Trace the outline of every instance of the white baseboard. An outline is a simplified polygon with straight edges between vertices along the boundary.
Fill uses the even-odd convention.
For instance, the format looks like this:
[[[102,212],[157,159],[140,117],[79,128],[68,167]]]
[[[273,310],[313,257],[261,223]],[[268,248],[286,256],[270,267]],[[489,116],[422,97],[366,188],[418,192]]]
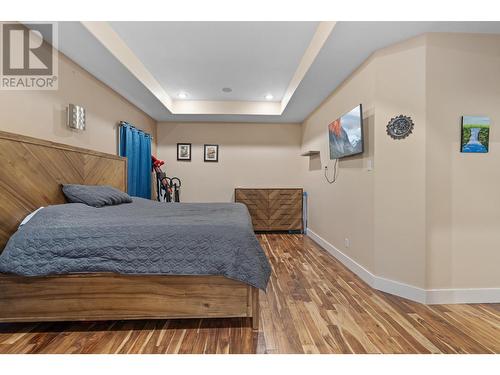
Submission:
[[[423,304],[427,303],[426,290],[409,284],[404,283],[374,275],[374,284],[370,285],[375,289],[409,299]]]
[[[476,303],[500,303],[500,288],[470,288],[466,289],[433,289],[427,290],[426,304],[439,304]]]
[[[373,286],[375,276],[369,271],[361,265],[343,253],[330,243],[314,232],[308,228],[307,231],[307,235],[315,242],[332,255],[358,276],[364,281],[371,286]]]
[[[430,289],[428,290],[375,275],[324,239],[309,228],[307,228],[306,233],[309,237],[328,252],[369,285],[373,288],[378,290],[412,300],[420,303],[429,304],[480,303],[500,303],[500,288],[483,288],[461,289]]]

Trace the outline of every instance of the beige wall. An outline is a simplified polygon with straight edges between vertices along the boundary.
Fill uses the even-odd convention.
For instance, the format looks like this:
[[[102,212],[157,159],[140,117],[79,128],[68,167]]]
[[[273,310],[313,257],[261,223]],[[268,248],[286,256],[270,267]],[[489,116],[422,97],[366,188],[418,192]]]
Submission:
[[[59,89],[54,91],[8,91],[0,90],[0,130],[16,133],[113,154],[117,154],[117,125],[120,120],[127,121],[155,136],[156,124],[154,120],[107,86],[62,54],[59,54]],[[66,125],[66,108],[69,103],[82,105],[86,108],[87,120],[87,129],[83,132],[69,129]],[[153,143],[153,153],[156,147]]]
[[[425,186],[423,161],[425,128],[425,37],[420,37],[399,45],[379,51],[366,62],[325,101],[303,124],[303,149],[320,149],[321,161],[312,166],[302,162],[304,183],[309,196],[309,229],[330,243],[342,252],[374,274],[406,283],[421,286],[425,285],[425,237],[424,228]],[[337,183],[328,184],[324,177],[324,166],[332,167],[334,162],[329,160],[327,126],[332,121],[353,108],[360,102],[363,106],[364,118],[365,152],[361,155],[340,160]],[[402,113],[411,116],[420,127],[416,129],[413,136],[403,141],[395,141],[387,136],[385,127],[390,118]],[[408,225],[404,219],[409,216],[420,222],[419,229]],[[374,165],[373,171],[367,170],[370,162]],[[345,238],[349,238],[349,248],[345,243]]]
[[[321,149],[321,159],[301,163],[305,188],[310,194],[309,228],[375,275],[425,289],[474,288],[499,288],[500,198],[500,174],[499,133],[494,130],[500,114],[500,37],[491,35],[446,34],[427,34],[377,52],[325,101],[303,124],[303,149]],[[323,178],[323,166],[329,165],[327,127],[329,122],[359,104],[363,103],[368,149],[364,154],[340,161],[338,181],[330,186]],[[481,155],[461,154],[459,150],[460,134],[460,117],[467,114],[491,116],[490,153]],[[411,116],[415,124],[414,133],[407,139],[396,141],[386,135],[386,126],[390,118],[400,114]],[[368,160],[373,160],[374,170],[370,173],[366,168]],[[348,236],[351,247],[346,248],[343,241]]]
[[[177,176],[183,181],[181,200],[185,202],[230,202],[234,200],[234,187],[302,187],[298,167],[300,155],[301,128],[299,124],[206,123],[166,123],[158,123],[158,157],[166,161],[165,169],[169,176]],[[205,144],[219,144],[219,163],[203,162],[203,146]],[[192,143],[192,162],[176,160],[176,143]]]
[[[365,64],[324,103],[304,123],[302,129],[302,151],[316,150],[321,152],[319,157],[303,158],[301,162],[301,168],[304,187],[308,194],[308,228],[320,236],[356,261],[371,269],[374,261],[374,198],[374,174],[367,170],[368,160],[373,160],[374,130],[375,115],[373,98],[374,86],[374,64]],[[333,161],[329,161],[329,152],[327,126],[330,122],[361,103],[363,107],[364,117],[365,150],[364,154],[341,160],[338,164],[338,173],[337,182],[330,184],[325,180],[324,167],[329,166],[328,174],[331,179],[333,172]],[[350,239],[350,248],[344,246],[345,237]]]
[[[427,287],[432,288],[467,288],[500,287],[500,132],[498,128],[500,123],[500,35],[450,34],[429,34],[427,46],[427,124],[426,147],[427,162],[426,166],[427,204]],[[478,115],[489,116],[491,121],[489,154],[460,154],[460,123],[462,115]]]
[[[373,272],[378,276],[420,287],[425,287],[425,139],[426,129],[425,106],[425,64],[426,58],[425,35],[378,52],[373,62],[375,78],[375,143],[374,148],[375,152],[374,169],[375,182],[374,205],[375,261]],[[413,134],[402,140],[394,140],[387,135],[386,126],[390,119],[401,114],[410,116],[415,124]]]

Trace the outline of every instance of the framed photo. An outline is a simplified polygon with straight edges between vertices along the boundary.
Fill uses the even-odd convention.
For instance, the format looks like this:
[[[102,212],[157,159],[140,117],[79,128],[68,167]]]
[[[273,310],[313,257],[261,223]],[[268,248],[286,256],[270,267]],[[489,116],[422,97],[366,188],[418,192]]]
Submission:
[[[487,153],[489,150],[489,140],[490,118],[483,116],[462,116],[461,143],[461,153]]]
[[[191,143],[177,143],[177,160],[180,161],[191,161]]]
[[[204,147],[204,161],[207,162],[218,162],[218,155],[219,145],[209,144],[205,144]]]

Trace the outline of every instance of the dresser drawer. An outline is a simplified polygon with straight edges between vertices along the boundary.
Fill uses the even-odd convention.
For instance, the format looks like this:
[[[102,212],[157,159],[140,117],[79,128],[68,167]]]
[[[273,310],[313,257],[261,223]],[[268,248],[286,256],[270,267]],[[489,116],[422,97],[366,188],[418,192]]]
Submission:
[[[263,220],[252,217],[252,223],[254,231],[267,231],[269,227],[269,220]]]
[[[302,230],[302,218],[278,218],[274,219],[270,219],[268,225],[269,230]]]
[[[237,203],[242,203],[244,204],[250,209],[266,210],[266,212],[269,208],[269,203],[266,199],[266,201],[260,200],[255,200],[253,201],[249,199],[239,199],[241,200],[236,200]]]
[[[269,193],[267,190],[247,189],[236,189],[235,192],[235,200],[238,201],[242,200],[251,201],[263,201],[267,202],[269,198]]]
[[[300,189],[272,189],[274,190],[269,190],[269,200],[271,201],[275,200],[284,201],[291,201],[302,200],[302,190]]]
[[[302,210],[302,199],[300,200],[291,200],[283,201],[279,200],[273,201],[269,201],[269,207],[270,213],[280,210],[283,211],[288,211],[296,213],[297,211],[301,212]]]
[[[255,205],[245,203],[249,212],[250,216],[253,218],[263,220],[267,220],[269,217],[269,211],[266,207],[266,209],[262,209],[262,208]]]
[[[271,220],[276,220],[280,219],[281,220],[302,219],[302,211],[297,211],[299,210],[293,211],[281,209],[280,209],[272,212],[269,212],[269,214],[268,218]]]

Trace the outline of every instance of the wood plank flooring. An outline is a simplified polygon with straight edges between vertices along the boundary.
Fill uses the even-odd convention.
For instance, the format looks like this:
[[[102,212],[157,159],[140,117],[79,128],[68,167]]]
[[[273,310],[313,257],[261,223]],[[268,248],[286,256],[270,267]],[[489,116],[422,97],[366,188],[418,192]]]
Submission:
[[[426,306],[371,289],[361,280],[307,237],[300,235],[267,234],[258,236],[273,266],[273,273],[266,293],[261,292],[261,332],[253,333],[248,319],[217,319],[50,323],[36,324],[0,324],[0,353],[500,353],[500,304],[450,305]]]

